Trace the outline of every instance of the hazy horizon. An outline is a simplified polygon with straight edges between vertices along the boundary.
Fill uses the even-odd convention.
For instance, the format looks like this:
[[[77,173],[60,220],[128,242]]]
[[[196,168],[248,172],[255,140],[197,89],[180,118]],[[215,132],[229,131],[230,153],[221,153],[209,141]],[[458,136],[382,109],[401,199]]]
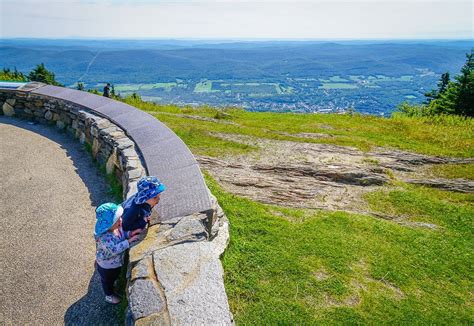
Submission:
[[[467,37],[465,38],[197,38],[185,37],[181,38],[175,37],[136,37],[132,38],[114,37],[75,37],[71,36],[59,37],[2,37],[0,39],[11,40],[84,40],[88,41],[101,40],[114,40],[131,41],[139,40],[162,41],[213,41],[215,42],[220,41],[224,42],[247,41],[277,41],[300,42],[316,42],[339,41],[474,41],[474,38]]]
[[[318,0],[275,1],[269,0],[252,1],[242,0],[108,0],[104,1],[88,0],[65,0],[61,1],[45,0],[0,0],[0,37],[7,39],[18,38],[52,39],[150,39],[201,40],[280,40],[284,41],[301,40],[315,41],[338,40],[466,40],[473,39],[473,6],[470,1],[424,0],[405,1],[343,0],[330,1]]]

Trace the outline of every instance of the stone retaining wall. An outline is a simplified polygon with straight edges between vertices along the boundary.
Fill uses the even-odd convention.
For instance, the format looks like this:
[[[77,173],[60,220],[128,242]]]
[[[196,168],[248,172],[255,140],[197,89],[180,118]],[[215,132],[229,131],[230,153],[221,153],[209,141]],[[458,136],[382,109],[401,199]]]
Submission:
[[[81,143],[89,145],[93,156],[101,165],[105,165],[107,174],[114,173],[117,179],[123,186],[123,198],[129,197],[126,194],[135,192],[137,180],[146,174],[133,141],[129,139],[123,130],[106,119],[95,114],[88,109],[63,100],[19,91],[10,91],[0,90],[0,104],[2,108],[0,114],[32,120],[40,123],[54,125],[59,129],[67,132],[78,139]]]
[[[204,211],[198,211],[188,215],[162,219],[154,209],[151,224],[146,233],[142,234],[140,241],[131,247],[129,255],[127,294],[129,301],[127,325],[187,325],[191,324],[220,325],[233,324],[223,283],[223,270],[219,258],[229,242],[229,227],[227,219],[214,197],[206,187],[211,208]],[[146,167],[151,165],[140,154],[140,146],[130,138],[127,132],[102,114],[93,109],[58,96],[45,95],[35,91],[42,88],[44,84],[30,83],[17,90],[0,89],[0,114],[33,120],[40,123],[49,124],[67,132],[89,146],[95,159],[101,164],[105,165],[107,173],[114,173],[124,189],[123,195],[124,199],[135,193],[137,180],[146,174]],[[71,90],[67,90],[68,94],[87,102],[104,101],[104,98],[90,98],[94,95]],[[114,106],[115,101],[106,99],[106,106]]]

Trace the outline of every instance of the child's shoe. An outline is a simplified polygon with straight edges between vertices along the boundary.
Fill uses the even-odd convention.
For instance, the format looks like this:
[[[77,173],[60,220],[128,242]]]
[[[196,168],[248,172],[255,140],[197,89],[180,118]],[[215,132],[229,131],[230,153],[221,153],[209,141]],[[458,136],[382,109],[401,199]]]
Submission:
[[[105,296],[105,300],[107,303],[114,304],[114,305],[120,303],[120,298],[115,295],[111,295],[109,296]]]

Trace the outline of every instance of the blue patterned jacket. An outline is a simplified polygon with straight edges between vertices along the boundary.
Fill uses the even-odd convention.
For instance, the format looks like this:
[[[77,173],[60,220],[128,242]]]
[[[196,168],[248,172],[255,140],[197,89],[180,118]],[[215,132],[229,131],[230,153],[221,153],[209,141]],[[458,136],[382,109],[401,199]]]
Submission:
[[[115,233],[110,231],[104,233],[98,236],[95,236],[96,246],[96,260],[98,265],[105,269],[111,269],[121,267],[123,264],[124,255],[125,251],[129,248],[129,243],[127,239],[129,236],[129,232],[124,232],[122,228],[119,228]]]

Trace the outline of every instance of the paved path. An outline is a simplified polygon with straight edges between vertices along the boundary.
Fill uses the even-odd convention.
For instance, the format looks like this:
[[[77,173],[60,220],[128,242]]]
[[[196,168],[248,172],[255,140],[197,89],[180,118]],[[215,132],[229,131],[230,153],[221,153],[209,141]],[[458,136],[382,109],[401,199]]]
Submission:
[[[104,303],[98,275],[94,268],[95,245],[92,234],[95,220],[94,213],[95,206],[110,199],[107,194],[107,186],[90,159],[89,155],[78,142],[51,127],[27,124],[27,122],[0,116],[0,304],[0,325],[22,325],[26,324],[43,325],[100,325],[119,324],[118,307]]]

